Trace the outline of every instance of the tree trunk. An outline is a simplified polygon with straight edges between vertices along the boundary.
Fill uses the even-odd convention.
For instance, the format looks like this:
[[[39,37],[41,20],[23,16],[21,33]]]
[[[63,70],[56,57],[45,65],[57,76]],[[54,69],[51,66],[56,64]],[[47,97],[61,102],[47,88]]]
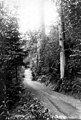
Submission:
[[[63,79],[64,79],[65,65],[65,59],[64,46],[65,35],[64,28],[64,17],[63,13],[62,0],[59,2],[61,2],[60,5],[60,17],[59,24],[60,22],[59,27],[59,39],[60,53],[60,78]]]
[[[45,41],[45,27],[44,14],[44,8],[45,0],[41,0],[40,3],[40,10],[41,16],[40,29],[40,37],[37,41],[37,61],[38,65],[40,61],[40,51],[42,48],[41,49],[44,39]]]

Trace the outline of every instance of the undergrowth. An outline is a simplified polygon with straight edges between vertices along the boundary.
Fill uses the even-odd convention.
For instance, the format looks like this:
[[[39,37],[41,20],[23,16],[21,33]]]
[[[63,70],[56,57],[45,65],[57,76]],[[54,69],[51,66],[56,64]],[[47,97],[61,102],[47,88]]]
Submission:
[[[33,96],[35,95],[31,95],[33,94],[27,89],[26,88],[22,94],[21,100],[20,100],[18,105],[17,105],[16,109],[11,112],[9,118],[9,120],[61,120],[56,118],[54,117],[56,116],[54,116],[50,113],[48,109],[44,108],[44,107],[38,99]]]

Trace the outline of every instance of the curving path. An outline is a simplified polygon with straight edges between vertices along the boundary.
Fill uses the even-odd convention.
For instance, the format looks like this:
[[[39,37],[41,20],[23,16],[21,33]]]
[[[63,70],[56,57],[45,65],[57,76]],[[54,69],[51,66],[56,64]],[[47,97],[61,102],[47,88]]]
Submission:
[[[80,101],[69,96],[63,95],[63,94],[52,91],[50,87],[46,87],[43,83],[40,83],[36,81],[32,81],[32,73],[30,69],[26,69],[24,75],[25,73],[25,77],[23,82],[25,86],[26,87],[30,89],[33,94],[37,97],[46,108],[48,108],[53,115],[56,115],[56,117],[61,118],[74,118],[75,120],[80,119],[81,119],[81,101]]]

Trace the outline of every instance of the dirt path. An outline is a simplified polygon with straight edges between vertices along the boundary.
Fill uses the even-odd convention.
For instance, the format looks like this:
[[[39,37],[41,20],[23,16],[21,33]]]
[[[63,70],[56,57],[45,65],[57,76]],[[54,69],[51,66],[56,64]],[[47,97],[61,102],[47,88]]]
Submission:
[[[28,70],[25,70],[25,77],[23,82],[26,88],[27,86],[35,96],[42,102],[44,106],[50,110],[50,113],[51,111],[53,115],[55,115],[60,118],[70,118],[81,119],[81,101],[80,101],[69,96],[64,95],[56,92],[52,91],[50,87],[46,87],[45,85],[40,83],[36,81],[32,81],[32,74],[30,69],[26,69]]]

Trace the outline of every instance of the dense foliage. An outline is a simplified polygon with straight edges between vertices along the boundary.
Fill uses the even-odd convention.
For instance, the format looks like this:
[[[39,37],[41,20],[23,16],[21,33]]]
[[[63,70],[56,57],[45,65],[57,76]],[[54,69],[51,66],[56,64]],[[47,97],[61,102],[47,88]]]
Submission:
[[[81,4],[80,6],[81,2],[79,1],[74,0],[76,1],[66,1],[64,0],[64,5],[66,6],[63,6],[64,12],[65,10],[64,15],[65,31],[65,37],[66,35],[65,41],[65,45],[66,61],[68,62],[67,64],[69,68],[70,66],[70,62],[71,64],[71,69],[73,69],[73,73],[72,70],[68,70],[72,73],[70,74],[74,73],[76,76],[75,72],[76,73],[81,70],[80,61],[81,63],[80,58],[80,50],[81,46],[80,42],[81,44],[80,38],[81,40],[80,30],[81,26],[80,25],[80,19],[81,13],[80,15],[81,8]],[[75,71],[74,69],[75,66]]]
[[[40,73],[39,74],[50,76],[50,80],[48,80],[46,81],[53,82],[55,81],[54,78],[57,79],[59,79],[59,42],[58,33],[58,29],[56,25],[56,27],[52,26],[49,36],[47,36],[43,43],[41,48],[40,55],[40,64],[39,62],[40,72],[39,70]]]
[[[8,11],[8,8],[5,8],[4,3],[0,1],[0,97],[0,119],[5,119],[9,114],[9,112],[17,103],[19,101],[23,104],[18,110],[18,107],[16,112],[18,112],[20,108],[21,109],[19,114],[23,113],[28,115],[32,115],[31,117],[29,116],[29,118],[25,115],[26,119],[47,119],[47,118],[52,119],[50,115],[49,114],[48,110],[42,112],[42,107],[39,101],[34,100],[30,94],[26,94],[29,96],[22,98],[21,95],[22,89],[20,73],[21,73],[21,65],[26,66],[25,63],[29,64],[32,70],[33,80],[38,80],[42,82],[45,82],[46,84],[47,85],[51,83],[53,84],[54,90],[63,92],[67,93],[70,92],[71,94],[78,93],[80,96],[81,90],[81,81],[79,77],[81,73],[81,30],[81,24],[80,26],[81,18],[81,1],[79,0],[63,0],[62,2],[62,6],[64,19],[63,23],[64,23],[63,29],[63,33],[65,36],[64,45],[66,62],[65,71],[65,77],[63,81],[60,81],[60,63],[59,56],[60,58],[59,52],[60,54],[59,43],[59,36],[58,25],[56,26],[52,26],[49,35],[45,35],[43,41],[41,36],[42,36],[40,31],[36,32],[29,32],[25,34],[22,38],[22,43],[21,41],[18,24],[17,18],[18,17]],[[38,47],[42,48],[40,50],[40,55],[39,55],[38,51]],[[39,47],[38,43],[41,39],[41,43]],[[24,53],[21,48],[22,45],[24,48]],[[23,61],[24,56],[28,56],[24,59],[25,64]],[[39,61],[38,56],[41,56]],[[23,114],[19,116],[22,118]],[[12,115],[10,119],[13,119]],[[29,91],[25,91],[26,93]],[[15,116],[14,119],[16,119]]]
[[[65,78],[63,82],[62,83],[61,90],[65,90],[63,91],[68,92],[76,93],[81,92],[81,86],[80,88],[81,84],[80,79],[76,78],[79,77],[81,73],[80,74],[81,70],[81,39],[80,41],[81,37],[81,33],[80,31],[81,27],[80,23],[81,11],[80,13],[81,9],[81,1],[77,0],[63,0],[63,5],[62,10],[63,8],[64,22],[64,28],[65,26],[63,33],[64,31],[65,37],[65,53],[66,61],[65,74]]]
[[[5,118],[8,113],[8,111],[12,109],[12,108],[15,104],[20,98],[19,93],[21,91],[20,82],[19,71],[20,73],[21,66],[23,63],[23,53],[21,49],[20,48],[20,35],[19,33],[17,20],[16,16],[10,13],[6,7],[5,8],[4,2],[0,2],[0,96],[1,94],[0,101],[0,119],[5,119]]]
[[[46,83],[53,82],[53,83],[57,81],[56,80],[60,79],[59,78],[59,72],[60,74],[59,69],[59,45],[58,26],[51,26],[51,28],[50,32],[48,36],[45,35],[45,39],[43,40],[41,38],[41,34],[43,34],[39,31],[40,32],[30,32],[25,34],[26,41],[25,45],[25,49],[28,50],[29,50],[29,58],[28,56],[26,60],[29,60],[30,61],[30,65],[32,69],[33,77],[34,80],[36,80],[43,75],[43,76],[47,76],[48,80],[47,78]],[[37,45],[39,41],[39,40],[43,41],[41,43],[42,43],[41,47],[39,46],[41,48],[40,51],[40,60],[38,60],[38,54],[39,56],[38,49],[38,45]]]
[[[47,35],[43,41],[41,38],[41,32],[36,33],[38,34],[33,33],[30,35],[29,36],[32,44],[30,44],[32,53],[31,51],[31,56],[32,66],[34,74],[33,75],[36,79],[40,78],[42,82],[43,81],[47,83],[46,84],[50,83],[50,82],[54,84],[54,87],[56,84],[55,90],[58,91],[71,92],[72,94],[75,93],[80,93],[81,89],[81,83],[79,78],[77,77],[80,77],[81,67],[81,33],[80,31],[81,27],[80,23],[81,21],[80,16],[81,18],[81,1],[79,0],[64,0],[62,1],[63,19],[63,34],[65,39],[64,40],[65,57],[66,61],[65,72],[65,77],[63,81],[60,81],[60,73],[59,66],[60,68],[59,57],[59,52],[60,54],[59,45],[59,40],[58,35],[59,37],[58,25],[53,27],[52,25],[52,28],[48,37]],[[40,53],[40,59],[38,62],[37,57],[38,54],[37,49],[38,49],[36,45],[38,44],[38,40],[40,40],[42,41]],[[57,6],[59,6],[59,0],[57,3]],[[60,9],[60,7],[57,8]],[[58,11],[59,13],[59,10]]]

